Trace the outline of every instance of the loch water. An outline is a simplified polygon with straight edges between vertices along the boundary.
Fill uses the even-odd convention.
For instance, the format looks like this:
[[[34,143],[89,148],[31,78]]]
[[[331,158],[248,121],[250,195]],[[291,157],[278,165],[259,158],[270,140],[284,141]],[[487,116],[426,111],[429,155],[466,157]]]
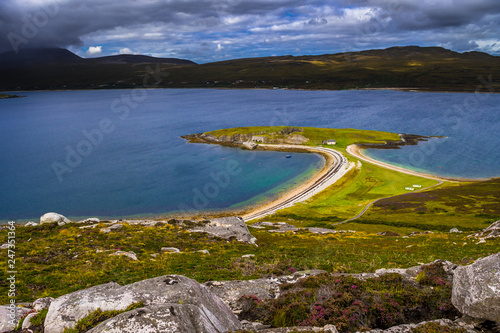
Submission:
[[[200,144],[188,144],[179,136],[230,127],[279,125],[369,129],[444,137],[396,150],[370,150],[366,152],[372,157],[413,169],[443,176],[481,178],[500,176],[500,156],[498,152],[498,134],[500,130],[500,95],[465,93],[420,93],[389,91],[309,91],[263,90],[166,89],[144,90],[120,90],[22,92],[25,98],[0,100],[0,220],[18,220],[35,219],[49,211],[55,211],[70,217],[101,217],[154,216],[177,211],[202,211],[240,208],[272,197],[306,179],[323,166],[324,160],[316,154],[293,153],[289,160],[281,152],[250,152],[232,148]]]

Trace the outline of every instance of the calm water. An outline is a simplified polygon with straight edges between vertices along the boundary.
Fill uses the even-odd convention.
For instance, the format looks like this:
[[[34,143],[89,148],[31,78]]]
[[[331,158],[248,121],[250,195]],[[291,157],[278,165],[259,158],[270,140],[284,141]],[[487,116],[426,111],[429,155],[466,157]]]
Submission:
[[[0,100],[0,220],[37,218],[45,212],[56,211],[71,217],[99,216],[103,217],[157,214],[182,210],[207,210],[239,207],[259,201],[301,181],[323,165],[321,157],[309,154],[293,154],[293,159],[285,159],[282,152],[250,152],[210,145],[186,144],[181,135],[237,126],[280,125],[371,129],[428,135],[444,135],[447,139],[433,139],[418,146],[395,150],[371,150],[371,156],[412,168],[442,175],[475,178],[500,176],[497,133],[500,129],[500,95],[451,94],[445,93],[414,93],[383,91],[310,92],[274,90],[181,90],[150,90],[31,92],[23,93],[28,98]]]

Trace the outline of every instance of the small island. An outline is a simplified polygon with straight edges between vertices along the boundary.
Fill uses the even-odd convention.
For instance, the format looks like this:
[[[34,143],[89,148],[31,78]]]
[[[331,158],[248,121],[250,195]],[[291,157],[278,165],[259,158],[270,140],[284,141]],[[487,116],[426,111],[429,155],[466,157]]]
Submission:
[[[4,99],[19,98],[26,97],[24,96],[16,95],[6,94],[0,93],[0,99]]]

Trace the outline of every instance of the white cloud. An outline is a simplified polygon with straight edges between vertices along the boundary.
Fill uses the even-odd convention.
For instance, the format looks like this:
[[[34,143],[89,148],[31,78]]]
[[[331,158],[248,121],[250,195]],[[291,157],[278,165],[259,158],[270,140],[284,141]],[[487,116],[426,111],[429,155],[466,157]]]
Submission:
[[[96,56],[102,54],[102,46],[92,46],[88,48],[87,55],[92,56]]]
[[[119,54],[134,54],[134,52],[129,48],[123,48],[119,50]]]
[[[217,47],[216,51],[219,52],[223,50],[225,48],[219,43],[217,46]]]

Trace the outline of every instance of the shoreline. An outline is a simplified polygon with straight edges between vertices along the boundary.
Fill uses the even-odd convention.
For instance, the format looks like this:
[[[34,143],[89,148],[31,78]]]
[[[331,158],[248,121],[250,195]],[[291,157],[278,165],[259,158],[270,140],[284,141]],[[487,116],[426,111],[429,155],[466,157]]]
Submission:
[[[323,169],[309,180],[281,196],[281,197],[259,206],[255,208],[250,208],[250,211],[241,217],[246,221],[248,221],[261,218],[274,213],[281,209],[289,207],[297,203],[302,202],[321,192],[341,178],[353,167],[353,164],[348,162],[341,152],[335,150],[330,148],[295,145],[268,145],[260,144],[259,148],[268,150],[287,151],[300,149],[310,153],[318,153],[325,157],[325,165]]]
[[[367,149],[362,147],[356,144],[347,146],[346,150],[350,155],[359,159],[365,162],[371,163],[385,168],[391,170],[424,178],[431,179],[439,181],[458,182],[478,182],[482,181],[491,180],[492,178],[471,179],[467,178],[451,177],[444,177],[412,170],[410,169],[394,165],[371,158],[362,153],[362,149]]]
[[[399,92],[422,93],[454,93],[461,94],[459,93],[482,94],[500,94],[500,91],[480,91],[466,90],[462,91],[436,90],[421,90],[417,88],[400,88],[396,87],[374,88],[343,89],[320,89],[322,88],[315,89],[293,88],[280,88],[276,89],[272,88],[245,88],[223,87],[201,87],[145,87],[123,88],[106,88],[98,89],[94,88],[84,89],[57,89],[35,90],[14,90],[0,91],[4,93],[41,92],[55,92],[78,91],[101,91],[124,90],[134,90],[138,89],[147,90],[179,90],[183,89],[218,90],[262,90],[267,91],[269,90],[274,91],[278,90],[297,91],[316,91],[320,92],[331,91],[391,91]],[[20,97],[26,97],[25,95]]]

